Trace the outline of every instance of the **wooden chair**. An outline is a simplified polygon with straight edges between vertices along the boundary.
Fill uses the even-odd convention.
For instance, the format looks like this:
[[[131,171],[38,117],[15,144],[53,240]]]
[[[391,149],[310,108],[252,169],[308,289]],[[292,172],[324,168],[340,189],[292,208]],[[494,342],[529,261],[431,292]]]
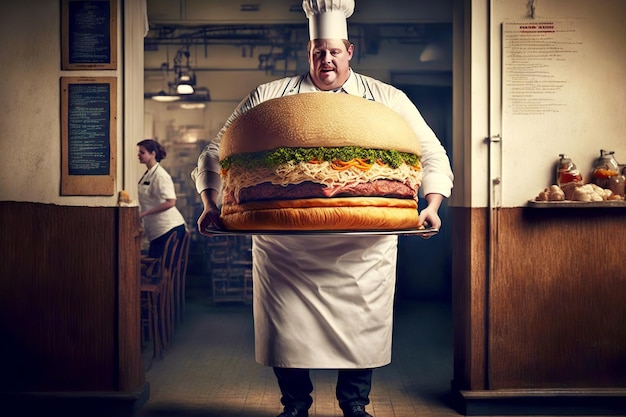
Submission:
[[[150,334],[152,338],[154,348],[153,355],[156,357],[162,357],[163,351],[169,347],[171,332],[171,316],[167,314],[170,308],[169,304],[169,287],[170,289],[174,270],[174,264],[176,249],[178,245],[178,240],[177,236],[174,232],[166,241],[164,252],[161,257],[157,259],[146,257],[142,257],[141,293],[142,301],[142,306],[144,306],[149,317],[148,321],[151,329]]]
[[[141,291],[141,349],[143,351],[147,342],[154,342],[155,332],[154,327],[154,317],[156,317],[155,311],[156,307],[152,302],[153,296],[144,283],[143,277],[146,276],[148,269],[153,269],[154,267],[148,260],[158,262],[158,259],[154,258],[143,258],[141,261],[141,274],[142,280],[140,285]],[[157,352],[157,346],[154,346],[153,351],[153,356],[157,356],[161,352]]]
[[[148,276],[152,274],[152,270],[158,268],[159,259],[155,258],[143,258],[142,260],[141,293],[142,323],[148,327],[148,336],[153,344],[153,357],[162,357],[162,346],[159,322],[159,315],[157,307],[157,302],[159,295],[159,286],[155,283],[149,282]],[[142,333],[142,338],[145,336]]]
[[[163,276],[161,291],[161,306],[160,310],[163,339],[163,347],[165,350],[169,349],[174,333],[174,315],[175,309],[174,288],[177,272],[177,265],[180,254],[181,240],[179,240],[177,234],[173,233],[175,244],[174,242],[169,253],[163,256],[165,260],[167,272]]]
[[[173,296],[174,302],[174,318],[176,328],[183,319],[186,302],[186,276],[191,235],[190,231],[187,230],[179,246],[179,255],[176,267]]]
[[[169,260],[171,267],[170,272],[167,276],[167,280],[164,282],[164,286],[162,294],[164,315],[164,349],[169,349],[174,333],[176,327],[177,301],[177,290],[180,279],[180,261],[184,247],[183,246],[185,235],[182,240],[177,239],[177,244],[172,253],[172,259]]]

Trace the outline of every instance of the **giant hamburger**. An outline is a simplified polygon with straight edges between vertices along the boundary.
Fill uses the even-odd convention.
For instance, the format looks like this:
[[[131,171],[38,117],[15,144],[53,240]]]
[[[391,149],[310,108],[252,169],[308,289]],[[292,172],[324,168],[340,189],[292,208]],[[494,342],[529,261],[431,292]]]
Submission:
[[[417,228],[417,194],[422,178],[419,141],[406,121],[394,111],[382,104],[347,94],[315,92],[275,98],[261,103],[236,118],[228,127],[222,137],[219,154],[223,184],[222,221],[225,228],[231,230],[331,230],[399,230]]]

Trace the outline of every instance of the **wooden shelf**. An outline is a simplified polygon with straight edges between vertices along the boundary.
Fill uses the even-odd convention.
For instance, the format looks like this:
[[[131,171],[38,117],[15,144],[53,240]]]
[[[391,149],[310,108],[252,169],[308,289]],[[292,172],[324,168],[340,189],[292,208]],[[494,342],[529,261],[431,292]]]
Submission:
[[[528,207],[535,208],[549,209],[558,208],[626,208],[626,201],[621,200],[611,201],[586,202],[578,201],[538,201],[530,200],[528,203]]]

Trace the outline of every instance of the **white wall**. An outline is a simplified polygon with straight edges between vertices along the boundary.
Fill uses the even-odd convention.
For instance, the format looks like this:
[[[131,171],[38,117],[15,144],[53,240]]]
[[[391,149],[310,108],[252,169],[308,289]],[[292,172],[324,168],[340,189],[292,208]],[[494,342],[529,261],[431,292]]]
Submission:
[[[117,204],[117,195],[110,197],[60,197],[61,165],[60,76],[118,76],[118,126],[117,179],[116,190],[121,189],[123,152],[122,139],[122,90],[121,71],[61,71],[61,10],[60,1],[40,0],[31,0],[27,2],[9,2],[3,5],[3,10],[0,16],[0,48],[3,52],[0,68],[2,87],[0,91],[0,140],[3,148],[0,154],[0,200],[37,202],[64,205],[111,206]],[[118,51],[122,51],[121,36],[118,36]]]
[[[502,134],[502,143],[494,147],[494,157],[491,162],[494,173],[502,178],[501,186],[495,188],[495,202],[504,207],[522,207],[540,191],[554,182],[554,166],[560,153],[569,154],[588,179],[593,162],[601,149],[613,150],[618,161],[626,164],[626,120],[623,116],[626,106],[626,90],[623,85],[626,75],[626,49],[622,47],[626,34],[626,3],[622,0],[536,0],[535,19],[528,18],[528,0],[465,1],[471,5],[469,19],[471,23],[471,56],[466,55],[464,63],[471,69],[471,78],[465,98],[465,111],[472,119],[466,122],[463,139],[458,134],[455,140],[470,140],[464,147],[464,157],[455,152],[458,159],[455,164],[457,179],[464,180],[459,174],[471,175],[471,182],[454,191],[463,197],[453,201],[457,205],[470,205],[475,208],[489,205],[489,151],[484,141],[489,135]],[[582,50],[576,64],[567,69],[563,77],[573,84],[569,89],[571,98],[563,109],[551,114],[504,118],[503,109],[510,103],[502,103],[502,55],[501,28],[503,22],[512,21],[562,20],[570,18],[576,19],[576,27],[583,42]],[[483,19],[490,15],[490,23]],[[460,160],[471,166],[461,165]]]

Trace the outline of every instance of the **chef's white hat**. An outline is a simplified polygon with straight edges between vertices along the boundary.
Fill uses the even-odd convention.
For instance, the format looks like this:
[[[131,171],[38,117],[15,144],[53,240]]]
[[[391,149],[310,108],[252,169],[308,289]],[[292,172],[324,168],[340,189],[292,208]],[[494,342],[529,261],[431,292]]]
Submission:
[[[348,39],[347,20],[353,13],[355,4],[353,0],[303,0],[302,6],[309,21],[309,28],[310,40],[319,39]]]

